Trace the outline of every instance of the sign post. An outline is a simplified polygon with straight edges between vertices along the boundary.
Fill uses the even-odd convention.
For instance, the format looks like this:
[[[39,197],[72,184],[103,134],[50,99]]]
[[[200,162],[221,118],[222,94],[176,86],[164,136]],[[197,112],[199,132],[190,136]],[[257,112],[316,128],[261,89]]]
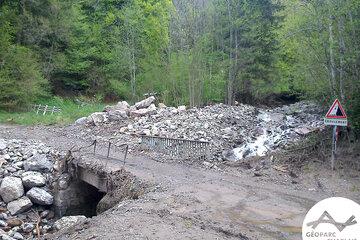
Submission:
[[[337,134],[337,130],[339,126],[347,126],[348,124],[347,116],[343,108],[338,99],[336,99],[330,108],[325,117],[324,120],[325,125],[334,126],[333,130],[332,143],[332,148],[331,167],[333,171],[335,168],[336,151],[337,147],[337,138],[338,138]]]

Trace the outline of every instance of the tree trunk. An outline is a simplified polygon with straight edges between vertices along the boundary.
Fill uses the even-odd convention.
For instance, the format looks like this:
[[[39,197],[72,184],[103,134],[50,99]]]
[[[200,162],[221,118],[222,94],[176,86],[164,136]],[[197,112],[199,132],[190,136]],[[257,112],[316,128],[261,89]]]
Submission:
[[[336,67],[335,63],[333,47],[334,46],[334,42],[333,23],[333,16],[330,16],[329,19],[328,29],[329,33],[329,50],[330,64],[331,82],[331,87],[332,93],[334,97],[337,95],[336,92]]]
[[[344,62],[345,64],[344,60],[346,48],[344,38],[344,19],[341,15],[338,21],[338,25],[339,45],[340,58],[339,75],[339,84],[341,100],[344,102],[345,98],[345,94],[344,83],[345,79]]]
[[[227,3],[228,12],[229,30],[230,35],[229,52],[229,68],[227,88],[227,104],[232,105],[233,105],[234,101],[233,99],[234,91],[234,74],[233,67],[234,69],[233,56],[233,31],[232,16],[231,11],[230,0],[228,0]]]

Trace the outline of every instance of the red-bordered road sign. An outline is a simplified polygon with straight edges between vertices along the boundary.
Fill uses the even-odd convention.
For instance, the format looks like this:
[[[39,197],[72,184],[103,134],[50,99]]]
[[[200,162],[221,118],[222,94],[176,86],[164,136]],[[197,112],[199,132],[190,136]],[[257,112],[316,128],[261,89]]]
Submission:
[[[325,118],[334,119],[346,119],[347,117],[347,116],[339,100],[337,99],[336,99],[327,113],[325,117]]]
[[[347,116],[339,100],[337,99],[336,99],[330,108],[325,117],[324,120],[325,125],[342,126],[347,126],[348,124],[347,120]]]

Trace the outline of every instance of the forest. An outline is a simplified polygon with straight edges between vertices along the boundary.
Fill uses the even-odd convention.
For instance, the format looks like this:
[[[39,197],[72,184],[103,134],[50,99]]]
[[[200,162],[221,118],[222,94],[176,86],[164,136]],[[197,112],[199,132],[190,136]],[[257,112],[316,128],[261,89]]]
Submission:
[[[341,100],[351,118],[351,124],[357,129],[360,125],[360,0],[101,0],[18,0],[0,0],[0,108],[4,111],[17,111],[27,105],[56,96],[69,99],[86,98],[102,102],[111,102],[119,100],[137,101],[147,94],[156,94],[159,100],[170,105],[182,104],[197,106],[220,102],[231,104],[238,102],[253,104],[262,101],[273,94],[281,94],[315,100],[327,106],[337,97]]]

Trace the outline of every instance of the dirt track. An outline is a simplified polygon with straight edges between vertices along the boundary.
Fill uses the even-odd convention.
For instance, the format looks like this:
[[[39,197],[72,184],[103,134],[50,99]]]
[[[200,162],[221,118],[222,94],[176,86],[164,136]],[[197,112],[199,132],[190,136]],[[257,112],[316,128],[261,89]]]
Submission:
[[[212,170],[172,163],[161,163],[145,157],[130,155],[126,169],[138,177],[150,183],[154,186],[151,192],[136,200],[129,200],[122,202],[116,207],[98,216],[94,217],[85,224],[65,233],[58,234],[52,239],[255,239],[294,240],[301,239],[301,225],[306,213],[317,201],[330,196],[343,196],[359,202],[360,198],[359,190],[354,190],[354,186],[359,186],[359,173],[354,172],[351,178],[347,178],[339,172],[332,172],[325,169],[320,171],[302,173],[296,184],[292,184],[287,175],[276,172],[270,172],[268,176],[254,177],[252,172],[239,169]],[[34,127],[0,126],[0,137],[5,138],[28,139],[41,140],[47,144],[65,151],[75,144],[80,145],[85,143],[77,136],[75,127]],[[107,167],[113,170],[122,166],[118,161],[114,160],[109,163]],[[71,135],[67,134],[68,130],[72,131]]]

